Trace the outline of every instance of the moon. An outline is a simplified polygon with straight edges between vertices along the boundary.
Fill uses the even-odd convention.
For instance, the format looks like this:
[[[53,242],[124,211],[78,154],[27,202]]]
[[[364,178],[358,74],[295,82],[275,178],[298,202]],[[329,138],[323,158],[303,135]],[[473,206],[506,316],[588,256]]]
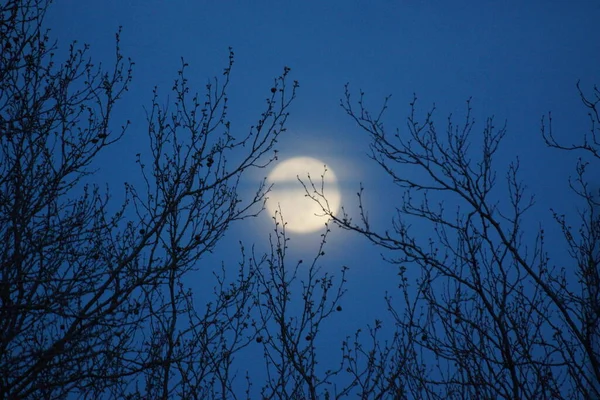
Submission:
[[[274,186],[268,196],[266,206],[271,216],[277,217],[277,222],[281,222],[281,216],[286,224],[286,230],[304,234],[316,231],[323,228],[328,219],[323,213],[322,208],[313,200],[306,196],[306,190],[298,180],[300,178],[312,194],[313,190],[308,179],[309,175],[317,190],[321,192],[321,186],[323,182],[323,192],[328,203],[330,211],[335,214],[340,207],[341,197],[336,176],[333,171],[320,160],[309,157],[294,157],[282,162],[273,169],[266,179]]]

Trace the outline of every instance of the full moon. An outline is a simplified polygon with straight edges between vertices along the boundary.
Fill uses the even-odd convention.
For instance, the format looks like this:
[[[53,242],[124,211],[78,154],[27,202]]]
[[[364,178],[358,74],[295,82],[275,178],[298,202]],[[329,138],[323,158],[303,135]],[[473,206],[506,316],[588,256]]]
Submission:
[[[320,192],[323,186],[323,193],[332,213],[336,213],[340,205],[341,197],[336,177],[332,170],[328,167],[321,161],[310,157],[295,157],[282,162],[268,175],[267,180],[273,185],[266,204],[268,210],[273,217],[277,214],[277,220],[281,223],[279,213],[280,209],[287,230],[298,233],[309,233],[323,228],[328,219],[323,213],[322,208],[313,200],[306,196],[306,190],[298,180],[299,177],[312,195],[313,189],[308,178],[309,174],[316,189]],[[324,204],[323,199],[319,200]]]

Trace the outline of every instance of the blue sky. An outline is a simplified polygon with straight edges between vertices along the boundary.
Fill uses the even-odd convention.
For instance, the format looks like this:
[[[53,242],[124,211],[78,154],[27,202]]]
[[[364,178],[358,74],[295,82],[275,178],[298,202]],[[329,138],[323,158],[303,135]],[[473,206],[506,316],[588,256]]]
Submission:
[[[343,204],[354,205],[357,186],[362,180],[368,192],[372,214],[381,227],[389,226],[389,214],[399,196],[390,195],[386,178],[366,157],[368,137],[358,129],[338,105],[347,81],[356,94],[362,88],[367,94],[368,104],[377,107],[386,95],[393,94],[385,126],[404,129],[413,92],[417,94],[423,116],[435,101],[438,125],[445,126],[447,114],[454,113],[457,122],[462,120],[466,100],[471,96],[477,126],[482,127],[486,117],[494,115],[499,124],[506,119],[508,132],[497,162],[500,172],[517,156],[521,158],[522,176],[538,199],[531,221],[552,227],[550,206],[572,212],[576,206],[567,190],[566,178],[573,172],[574,156],[546,148],[540,135],[540,118],[552,110],[556,135],[570,141],[589,128],[585,109],[581,106],[575,86],[579,79],[584,90],[599,82],[600,3],[593,1],[368,1],[157,1],[107,0],[57,2],[51,9],[46,22],[63,47],[72,39],[90,44],[93,59],[112,61],[114,56],[114,32],[123,25],[122,51],[136,62],[133,85],[115,115],[115,127],[128,118],[133,122],[126,138],[99,162],[98,183],[108,182],[117,198],[123,181],[140,179],[135,164],[135,154],[147,146],[143,106],[150,106],[151,90],[156,84],[166,99],[182,57],[190,64],[189,81],[202,92],[205,82],[226,67],[229,45],[235,50],[235,62],[230,94],[230,114],[233,129],[245,130],[256,121],[274,77],[286,66],[292,67],[292,78],[300,82],[299,96],[292,108],[287,135],[280,140],[280,157],[305,156],[316,157],[327,163],[341,180]],[[355,235],[333,230],[322,265],[334,271],[344,264],[350,267],[347,297],[343,306],[353,318],[338,317],[330,337],[346,329],[346,334],[379,316],[385,320],[383,293],[396,287],[396,270],[381,260],[379,250]],[[237,254],[228,250],[240,240],[265,247],[271,223],[266,214],[256,220],[234,226],[207,264],[237,262]],[[299,257],[308,258],[314,254],[319,234],[293,238],[291,246]]]

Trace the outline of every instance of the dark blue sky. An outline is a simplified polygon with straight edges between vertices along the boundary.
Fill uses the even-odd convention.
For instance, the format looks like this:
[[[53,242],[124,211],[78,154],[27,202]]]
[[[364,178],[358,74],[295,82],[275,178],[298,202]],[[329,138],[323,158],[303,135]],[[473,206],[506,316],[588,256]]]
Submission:
[[[501,177],[508,163],[519,155],[524,179],[538,200],[530,222],[548,226],[550,240],[558,227],[551,222],[550,206],[572,213],[577,207],[567,190],[566,178],[572,173],[574,157],[545,147],[540,134],[540,118],[552,110],[557,137],[570,141],[589,129],[586,111],[581,105],[575,86],[579,79],[584,90],[600,82],[600,3],[593,1],[371,1],[162,1],[158,0],[59,1],[51,8],[47,22],[64,47],[71,38],[90,45],[94,60],[114,60],[114,32],[122,25],[122,51],[136,62],[133,86],[115,115],[115,127],[128,118],[133,122],[125,139],[99,161],[98,183],[109,182],[117,199],[122,188],[121,181],[139,179],[134,155],[147,147],[143,106],[149,106],[152,88],[157,85],[166,99],[182,57],[190,64],[189,80],[200,92],[209,78],[220,74],[227,61],[229,45],[235,53],[230,110],[233,130],[246,131],[257,119],[273,79],[286,66],[292,67],[292,77],[301,83],[288,125],[289,133],[280,141],[280,157],[305,156],[320,158],[332,168],[341,181],[344,205],[355,206],[355,193],[361,180],[369,193],[370,211],[381,228],[389,225],[389,213],[400,198],[366,156],[368,137],[348,118],[338,104],[347,81],[356,93],[363,88],[373,109],[381,104],[384,96],[393,94],[385,126],[404,129],[414,91],[418,95],[422,116],[436,102],[438,125],[445,128],[447,114],[454,113],[457,122],[464,120],[465,101],[471,96],[477,126],[482,128],[485,117],[494,115],[499,125],[507,119],[508,134],[496,163]],[[343,302],[347,313],[333,321],[331,339],[378,318],[385,320],[383,293],[396,287],[396,269],[380,260],[380,251],[357,236],[333,230],[323,262],[324,269],[336,270],[342,265],[350,266],[349,294]],[[235,225],[212,258],[206,261],[207,269],[218,262],[235,263],[238,255],[232,249],[240,239],[264,248],[271,226],[266,213],[256,221]],[[293,238],[291,245],[294,256],[309,258],[316,250],[319,234]],[[202,287],[206,274],[198,273],[198,287]]]

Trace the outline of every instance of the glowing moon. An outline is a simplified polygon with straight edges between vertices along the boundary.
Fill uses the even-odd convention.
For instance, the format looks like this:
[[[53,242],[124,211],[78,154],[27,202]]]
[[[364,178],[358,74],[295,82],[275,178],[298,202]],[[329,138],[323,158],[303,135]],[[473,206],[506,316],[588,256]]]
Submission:
[[[313,200],[306,196],[306,190],[298,180],[300,178],[311,194],[313,190],[308,179],[309,175],[317,190],[321,192],[321,185],[323,181],[323,192],[327,200],[332,213],[336,213],[340,205],[341,197],[336,177],[332,170],[328,166],[326,171],[325,163],[310,157],[295,157],[282,162],[269,174],[267,179],[273,186],[266,204],[268,210],[273,217],[277,214],[277,221],[281,222],[279,212],[280,207],[287,230],[298,233],[309,233],[323,228],[328,219],[323,214],[322,208]],[[325,172],[324,180],[321,178]]]

